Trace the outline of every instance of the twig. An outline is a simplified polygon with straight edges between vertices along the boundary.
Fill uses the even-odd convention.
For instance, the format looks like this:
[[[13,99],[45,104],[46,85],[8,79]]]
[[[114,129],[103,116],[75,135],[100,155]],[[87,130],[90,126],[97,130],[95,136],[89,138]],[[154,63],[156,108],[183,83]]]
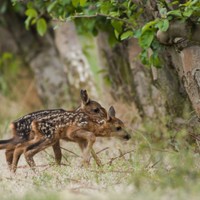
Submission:
[[[105,148],[95,153],[98,154],[108,149],[109,149],[109,147],[105,147]]]
[[[119,155],[120,156],[115,157],[110,159],[110,161],[104,164],[103,165],[103,166],[107,164],[111,165],[113,161],[124,156],[125,155],[134,151],[136,150],[131,150],[129,151],[124,153]]]
[[[53,159],[55,158],[45,150],[44,151],[45,153]],[[64,155],[61,156],[65,159],[66,163],[67,161],[70,165],[70,163]]]
[[[65,148],[61,147],[60,148],[62,149],[73,154],[77,157],[82,157],[77,154]]]
[[[100,16],[100,17],[104,17],[110,19],[108,18],[113,19],[119,21],[121,21],[131,26],[133,26],[133,24],[127,21],[127,20],[112,16],[100,13],[97,13],[93,15],[75,15],[71,17],[72,19],[81,18],[92,18]]]
[[[105,147],[105,148],[97,152],[95,152],[96,155],[108,149],[109,149],[109,147]],[[94,155],[90,156],[90,160],[92,157],[95,159],[94,157],[95,155],[93,153],[93,152],[90,153]],[[97,158],[97,159],[101,160],[98,158]],[[93,151],[94,151],[94,150],[93,149]]]
[[[108,19],[113,19],[118,21],[122,21],[123,22],[131,27],[134,27],[132,23],[125,19],[120,18],[104,14],[100,13],[95,13],[97,14],[89,15],[79,15],[81,14],[72,16],[71,17],[65,20],[57,19],[56,20],[55,18],[51,20],[54,21],[64,22],[64,23],[70,20],[71,19],[86,18],[91,18],[100,17],[104,17]]]
[[[147,169],[147,168],[151,169],[149,168],[153,168],[162,160],[159,160],[157,161],[150,166],[150,163],[147,164],[145,168]]]
[[[92,156],[96,162],[96,163],[98,166],[102,166],[102,162],[101,161],[95,152],[93,148],[92,148],[91,152]]]
[[[68,160],[63,154],[62,156],[65,160],[68,164],[69,162],[69,166],[71,164]]]

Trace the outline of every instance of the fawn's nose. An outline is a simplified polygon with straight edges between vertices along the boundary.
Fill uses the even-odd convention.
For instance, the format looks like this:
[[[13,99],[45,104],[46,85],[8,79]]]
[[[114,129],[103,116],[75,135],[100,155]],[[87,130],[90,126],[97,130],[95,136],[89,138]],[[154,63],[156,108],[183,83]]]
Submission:
[[[130,134],[128,134],[124,136],[125,141],[126,140],[129,140],[131,138]]]

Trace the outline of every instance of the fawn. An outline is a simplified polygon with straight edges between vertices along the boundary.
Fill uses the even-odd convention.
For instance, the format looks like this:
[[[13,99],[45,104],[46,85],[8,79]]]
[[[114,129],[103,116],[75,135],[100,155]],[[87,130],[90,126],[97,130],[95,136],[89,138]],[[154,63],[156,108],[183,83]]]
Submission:
[[[9,167],[10,168],[13,161],[13,157],[14,151],[17,145],[23,143],[24,143],[32,139],[31,128],[30,126],[33,120],[38,119],[42,117],[50,115],[52,116],[66,112],[65,110],[61,109],[53,109],[51,110],[43,110],[31,113],[24,116],[13,122],[12,122],[10,126],[13,134],[13,138],[6,140],[0,140],[0,149],[6,149],[5,156],[6,154],[6,160]],[[106,110],[97,102],[92,100],[89,98],[86,90],[81,90],[80,93],[81,101],[81,105],[74,111],[77,112],[83,112],[96,116],[104,118],[106,118],[107,114]],[[59,140],[53,145],[52,145],[55,156],[55,161],[56,159],[57,164],[60,164],[62,155],[61,152]]]
[[[125,131],[124,127],[124,123],[119,119],[115,117],[115,109],[111,106],[108,112],[108,115],[106,119],[103,119],[90,114],[87,114],[83,112],[76,112],[68,111],[54,115],[50,115],[39,119],[34,120],[31,124],[32,131],[34,132],[34,139],[33,139],[22,145],[19,145],[14,154],[13,164],[12,169],[15,173],[17,167],[19,154],[24,153],[26,160],[30,167],[34,167],[35,165],[33,158],[34,155],[50,146],[54,145],[56,143],[61,139],[78,143],[80,147],[83,152],[83,164],[88,166],[89,162],[90,153],[93,145],[97,137],[111,137],[113,136],[125,139],[126,140],[130,139],[130,135]]]

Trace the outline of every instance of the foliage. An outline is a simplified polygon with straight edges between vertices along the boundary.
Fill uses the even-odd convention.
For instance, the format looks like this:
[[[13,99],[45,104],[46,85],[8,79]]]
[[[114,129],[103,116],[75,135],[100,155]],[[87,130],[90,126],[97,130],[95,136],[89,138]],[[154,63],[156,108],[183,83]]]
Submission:
[[[153,65],[159,68],[160,64],[158,56],[159,51],[161,47],[156,38],[156,30],[167,31],[171,20],[177,19],[182,20],[186,20],[191,19],[198,23],[200,20],[200,2],[197,0],[190,0],[183,4],[181,4],[175,0],[170,3],[168,1],[162,0],[157,1],[157,7],[159,11],[157,18],[149,22],[145,20],[145,4],[135,2],[131,0],[101,0],[97,1],[91,0],[49,0],[45,1],[39,0],[36,0],[26,3],[27,9],[25,13],[27,17],[25,23],[27,30],[31,24],[32,25],[36,24],[37,32],[42,36],[44,35],[47,29],[47,16],[55,20],[63,21],[64,22],[68,20],[75,20],[78,30],[83,33],[90,32],[96,35],[100,29],[101,30],[109,32],[111,45],[113,45],[117,42],[133,37],[138,38],[142,50],[140,56],[141,61],[146,65]],[[11,0],[15,6],[18,2],[18,0]]]

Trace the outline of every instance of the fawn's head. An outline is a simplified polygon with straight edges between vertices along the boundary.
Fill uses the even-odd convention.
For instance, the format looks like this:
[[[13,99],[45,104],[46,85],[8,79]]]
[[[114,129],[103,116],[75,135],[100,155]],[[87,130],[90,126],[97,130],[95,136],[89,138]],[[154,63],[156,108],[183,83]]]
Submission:
[[[121,139],[128,140],[131,138],[130,134],[125,130],[125,126],[123,122],[119,119],[115,117],[115,110],[113,106],[111,106],[108,112],[107,120],[106,121],[104,125],[105,129],[105,131],[103,131],[103,135],[101,136],[110,137],[116,137]]]
[[[107,113],[105,109],[105,108],[102,107],[98,102],[94,101],[89,98],[86,90],[81,90],[80,93],[81,101],[81,105],[77,110],[77,111],[81,111],[86,113],[87,114],[91,115],[95,117],[101,118],[102,119],[106,119],[107,117]]]

